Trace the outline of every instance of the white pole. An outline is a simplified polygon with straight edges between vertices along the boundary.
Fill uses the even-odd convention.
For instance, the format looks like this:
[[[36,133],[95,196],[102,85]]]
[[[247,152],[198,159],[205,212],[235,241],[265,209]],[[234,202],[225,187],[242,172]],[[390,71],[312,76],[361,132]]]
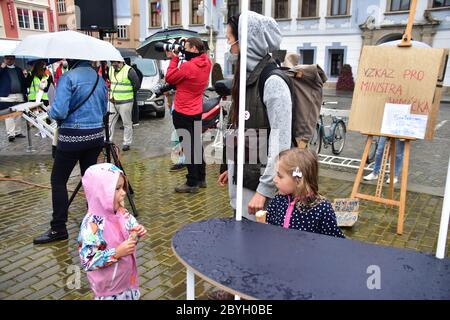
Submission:
[[[439,234],[436,252],[436,258],[443,259],[445,255],[445,249],[448,231],[449,220],[450,210],[450,156],[449,159],[447,175],[442,211]]]
[[[195,300],[195,276],[193,272],[188,268],[186,268],[186,300]]]
[[[240,76],[239,99],[239,112],[238,135],[237,180],[236,221],[242,221],[243,192],[243,165],[244,161],[245,117],[246,89],[246,76],[247,54],[247,42],[248,36],[247,32],[248,28],[248,0],[242,0],[242,11],[239,20],[242,20],[242,30],[239,31],[240,55]]]

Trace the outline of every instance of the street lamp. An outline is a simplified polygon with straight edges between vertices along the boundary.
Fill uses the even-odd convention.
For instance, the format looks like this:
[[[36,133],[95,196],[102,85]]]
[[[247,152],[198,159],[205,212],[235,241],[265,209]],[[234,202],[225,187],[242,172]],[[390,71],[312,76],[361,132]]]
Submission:
[[[201,1],[198,7],[197,14],[199,16],[204,16],[205,10],[205,8],[210,10],[210,25],[209,29],[210,33],[210,38],[209,45],[211,58],[214,59],[214,54],[213,33],[213,7],[212,0],[211,1],[209,9],[208,6],[203,2],[205,1]],[[228,11],[227,6],[227,2],[224,0],[220,8],[220,13],[224,16],[226,15]]]
[[[209,7],[210,13],[210,39],[209,43],[210,55],[213,60],[214,58],[214,53],[213,34],[213,14],[212,8],[213,8],[212,4],[212,0],[211,0],[210,9]],[[199,16],[204,16],[205,8],[208,9],[208,7],[203,3],[205,2],[201,1],[198,7],[197,14]]]

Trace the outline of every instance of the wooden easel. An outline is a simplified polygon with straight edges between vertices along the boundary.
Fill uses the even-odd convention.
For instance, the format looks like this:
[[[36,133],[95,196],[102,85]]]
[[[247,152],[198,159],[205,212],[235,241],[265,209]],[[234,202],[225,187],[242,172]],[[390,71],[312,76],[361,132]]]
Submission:
[[[389,135],[384,135],[372,133],[364,133],[368,136],[361,162],[352,191],[351,198],[357,198],[399,207],[399,212],[397,226],[397,234],[401,235],[403,232],[403,227],[406,198],[406,193],[410,147],[410,141],[415,140],[415,138]],[[375,196],[361,193],[358,192],[368,155],[372,142],[374,136],[384,136],[387,140],[384,146],[382,161],[376,188]],[[405,143],[400,193],[400,200],[394,200],[394,179],[395,159],[396,155],[395,148],[395,139],[404,139]],[[390,151],[390,174],[389,197],[384,199],[382,196],[382,190],[389,154]]]
[[[401,235],[403,232],[403,226],[405,209],[408,169],[410,150],[410,142],[416,138],[370,133],[362,133],[368,135],[367,141],[362,158],[361,163],[352,191],[351,197],[363,199],[371,201],[399,207],[399,212],[397,226],[397,234]],[[387,140],[384,146],[382,161],[376,188],[375,196],[364,194],[358,192],[359,187],[370,148],[373,140],[373,136],[384,136]],[[400,200],[394,200],[394,181],[395,159],[396,155],[395,148],[395,139],[404,139],[405,143],[400,193]],[[411,47],[412,31],[417,4],[417,0],[412,0],[410,7],[409,17],[406,29],[399,47]],[[389,198],[383,198],[382,195],[383,182],[386,170],[389,155],[389,151],[391,156],[390,163],[390,173]]]

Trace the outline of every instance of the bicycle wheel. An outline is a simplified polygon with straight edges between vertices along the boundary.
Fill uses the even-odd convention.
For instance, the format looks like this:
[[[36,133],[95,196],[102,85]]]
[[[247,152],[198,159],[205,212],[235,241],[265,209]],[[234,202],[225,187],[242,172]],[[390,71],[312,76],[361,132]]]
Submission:
[[[332,135],[332,150],[333,154],[338,155],[341,153],[344,147],[346,138],[346,128],[345,123],[341,120],[339,120],[336,124],[333,130]]]
[[[380,137],[374,136],[371,144],[366,162],[368,164],[369,164],[375,160],[376,152],[378,146],[378,142],[379,138]]]
[[[316,125],[316,129],[314,132],[312,137],[309,142],[309,147],[313,150],[318,154],[320,153],[322,142],[322,136],[319,124]]]

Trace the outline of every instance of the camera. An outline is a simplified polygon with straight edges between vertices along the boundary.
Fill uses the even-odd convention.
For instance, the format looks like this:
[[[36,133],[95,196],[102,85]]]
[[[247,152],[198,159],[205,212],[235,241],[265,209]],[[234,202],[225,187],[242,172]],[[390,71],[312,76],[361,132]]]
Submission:
[[[185,40],[180,40],[180,42],[168,43],[170,42],[157,42],[155,45],[155,50],[160,52],[169,51],[174,51],[184,53],[184,48]]]
[[[165,84],[163,85],[159,85],[154,87],[152,90],[155,94],[157,98],[158,97],[162,95],[162,94],[171,90],[175,90],[176,88],[176,86],[175,85]]]

